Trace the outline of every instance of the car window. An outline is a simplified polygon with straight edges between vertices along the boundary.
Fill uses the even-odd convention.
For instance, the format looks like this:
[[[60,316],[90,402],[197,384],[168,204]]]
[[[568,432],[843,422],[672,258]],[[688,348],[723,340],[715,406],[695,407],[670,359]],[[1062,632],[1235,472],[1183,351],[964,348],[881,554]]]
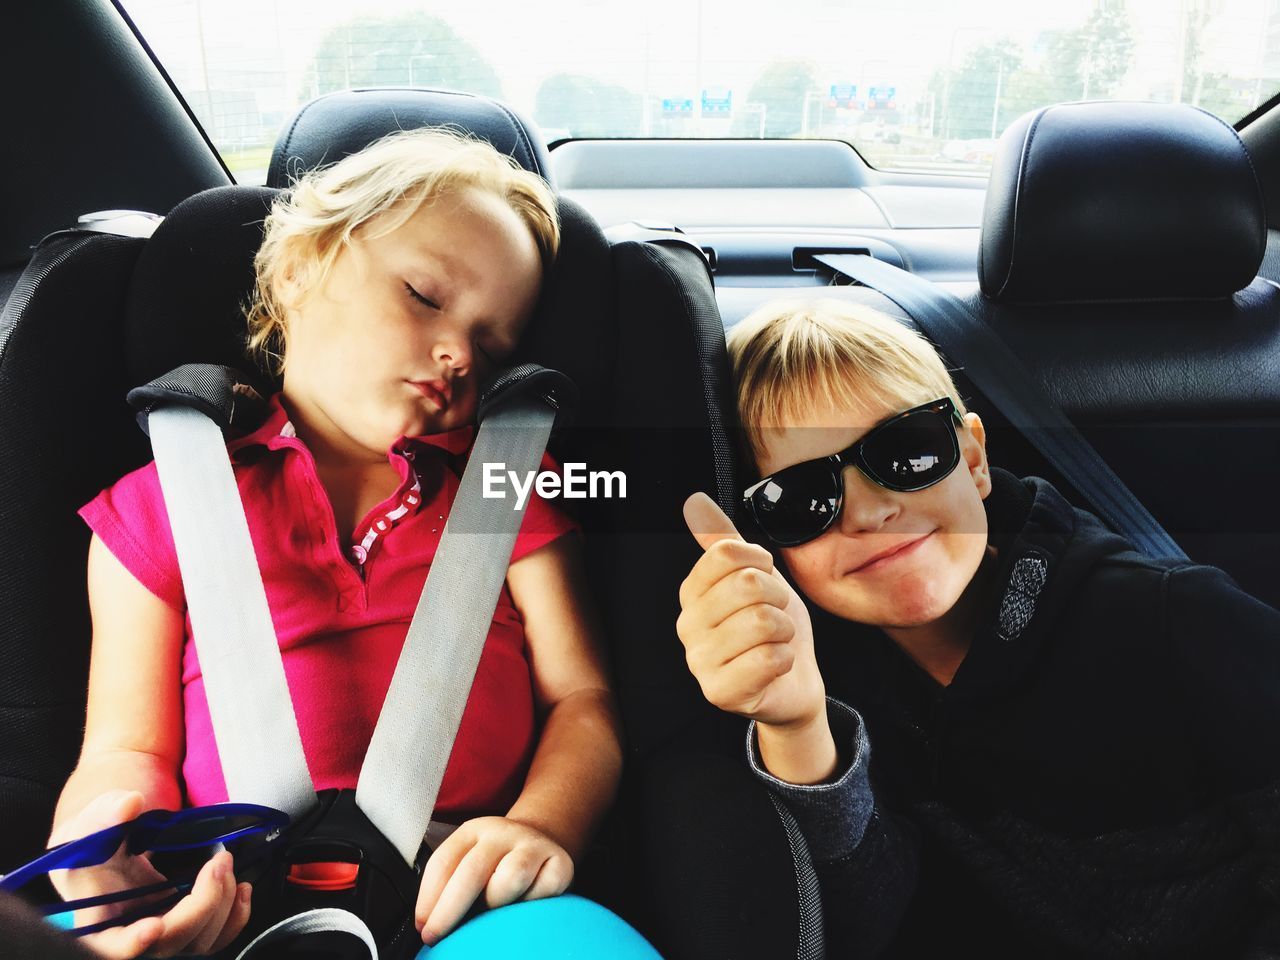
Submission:
[[[727,0],[661,0],[625,6],[601,0],[431,6],[388,0],[122,0],[125,8],[240,183],[263,183],[271,148],[286,118],[314,96],[349,88],[392,86],[448,87],[498,97],[533,118],[549,142],[570,138],[811,137],[849,141],[873,167],[907,171],[985,175],[995,139],[1018,115],[1045,104],[1082,99],[1135,99],[1192,103],[1235,123],[1280,89],[1280,3],[1271,0],[1067,0],[1053,5],[991,0],[954,4],[933,0],[857,6],[840,0],[792,0],[786,4]]]

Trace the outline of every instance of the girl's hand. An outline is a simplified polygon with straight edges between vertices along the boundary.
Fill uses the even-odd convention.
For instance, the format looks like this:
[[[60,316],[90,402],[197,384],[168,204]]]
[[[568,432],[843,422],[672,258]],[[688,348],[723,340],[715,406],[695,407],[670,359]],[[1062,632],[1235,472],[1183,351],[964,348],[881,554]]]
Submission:
[[[245,926],[249,916],[250,884],[235,884],[230,853],[220,852],[202,867],[189,893],[164,913],[84,937],[82,942],[103,956],[117,960],[137,957],[144,953],[152,957],[168,957],[183,953],[201,955],[216,952],[233,940]],[[50,873],[50,878],[61,897],[70,900],[135,888],[165,880],[145,855],[131,855],[123,847],[109,860],[100,865]],[[136,791],[113,790],[96,797],[76,816],[61,826],[50,839],[51,845],[81,837],[133,819],[143,812],[144,796]],[[137,908],[146,900],[138,899],[77,912],[77,926],[99,922]]]
[[[434,944],[457,925],[483,891],[486,905],[492,908],[520,901],[556,896],[567,889],[573,877],[573,862],[566,850],[536,828],[502,817],[483,817],[466,821],[436,849],[425,867],[415,911],[415,923],[427,945]]]

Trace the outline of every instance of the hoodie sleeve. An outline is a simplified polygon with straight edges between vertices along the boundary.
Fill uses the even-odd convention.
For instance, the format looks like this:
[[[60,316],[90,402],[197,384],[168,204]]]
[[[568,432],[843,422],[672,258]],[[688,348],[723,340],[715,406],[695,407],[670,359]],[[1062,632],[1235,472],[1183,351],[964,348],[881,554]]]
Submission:
[[[1177,568],[1166,574],[1166,615],[1171,657],[1181,679],[1183,699],[1191,713],[1199,759],[1211,768],[1215,784],[1227,795],[1251,790],[1280,781],[1280,612],[1242,591],[1227,574],[1216,568],[1196,565]]]
[[[917,884],[919,852],[918,838],[913,826],[877,808],[869,777],[870,744],[859,713],[837,700],[828,697],[828,718],[842,757],[850,758],[847,766],[831,783],[798,786],[773,777],[760,761],[754,721],[748,727],[747,750],[751,770],[794,817],[813,860],[822,898],[827,956],[878,956],[892,941]]]
[[[1166,633],[1192,730],[1194,761],[1246,840],[1240,863],[1245,888],[1239,894],[1257,904],[1257,921],[1251,931],[1249,956],[1280,957],[1280,612],[1244,592],[1225,572],[1211,567],[1195,565],[1172,569],[1166,576]]]

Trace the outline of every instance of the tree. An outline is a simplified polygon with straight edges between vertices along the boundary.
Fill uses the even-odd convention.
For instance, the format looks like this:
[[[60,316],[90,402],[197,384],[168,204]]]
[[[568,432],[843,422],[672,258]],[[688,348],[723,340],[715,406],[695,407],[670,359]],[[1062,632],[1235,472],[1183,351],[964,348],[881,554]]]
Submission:
[[[751,86],[745,100],[734,104],[733,134],[740,136],[757,136],[759,129],[759,115],[747,113],[743,108],[745,103],[761,103],[765,109],[765,137],[770,138],[783,138],[799,135],[804,125],[803,118],[807,95],[819,90],[816,67],[810,62],[801,60],[779,60],[766,65]]]
[[[992,136],[993,117],[998,100],[1002,101],[1005,89],[1022,63],[1021,50],[1015,42],[1006,37],[982,43],[970,51],[960,69],[953,73],[945,93],[943,132],[947,139],[986,139]],[[996,134],[1000,132],[999,116],[996,116]]]
[[[1185,11],[1183,62],[1180,96],[1176,90],[1174,99],[1200,107],[1233,123],[1251,110],[1254,105],[1256,82],[1233,77],[1225,73],[1208,71],[1203,68],[1201,39],[1214,11],[1209,5],[1192,3]]]
[[[1033,48],[1035,66],[1025,67],[1020,49],[1009,39],[992,40],[971,50],[959,70],[936,72],[929,86],[945,116],[941,129],[949,139],[985,139],[996,135],[1021,114],[1048,104],[1111,97],[1130,69],[1135,44],[1124,0],[1103,0],[1081,26],[1067,30],[1044,31]]]
[[[1072,94],[1059,76],[1042,69],[1024,68],[1015,71],[1004,86],[999,106],[997,134],[1001,133],[1011,123],[1023,114],[1047,105],[1073,99]]]
[[[1046,61],[1047,73],[1052,77],[1057,95],[1051,102],[1108,98],[1127,74],[1132,60],[1134,41],[1128,15],[1122,0],[1112,0],[1098,6],[1081,27],[1056,34],[1050,43]]]
[[[1217,72],[1205,72],[1198,74],[1191,102],[1233,124],[1253,109],[1256,105],[1254,98],[1257,81],[1240,78]]]
[[[644,104],[640,95],[622,86],[603,82],[590,77],[572,74],[556,74],[543,81],[535,95],[534,120],[543,130],[558,129],[567,130],[574,137],[598,137],[637,136],[642,128]]]
[[[441,87],[496,97],[502,96],[501,83],[497,74],[472,45],[458,36],[446,21],[421,11],[390,17],[359,17],[336,26],[326,33],[304,75],[304,96],[309,97],[351,88],[397,86]]]

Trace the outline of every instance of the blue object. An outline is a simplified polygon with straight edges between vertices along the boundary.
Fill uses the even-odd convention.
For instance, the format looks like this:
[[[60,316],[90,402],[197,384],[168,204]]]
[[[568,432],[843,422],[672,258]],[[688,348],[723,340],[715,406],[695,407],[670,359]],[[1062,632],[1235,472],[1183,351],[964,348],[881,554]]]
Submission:
[[[423,947],[416,960],[486,960],[490,958],[509,957],[524,960],[597,960],[603,956],[613,960],[663,960],[656,950],[634,929],[611,911],[587,899],[570,894],[552,898],[517,903],[482,913],[447,936],[434,947]]]
[[[857,91],[857,85],[837,84],[831,84],[829,98],[831,106],[843,107],[846,108],[851,107],[856,99]]]
[[[243,803],[224,803],[172,811],[154,810],[145,812],[134,819],[57,846],[0,878],[0,890],[16,891],[31,880],[52,870],[82,868],[105,863],[123,846],[130,853],[171,853],[201,849],[263,833],[269,842],[290,822],[287,814],[269,807]],[[80,936],[159,912],[176,902],[191,888],[191,877],[75,900],[42,905],[37,908],[47,916],[128,900],[168,890],[171,895],[97,924],[69,931]]]
[[[701,98],[701,111],[703,115],[730,115],[732,108],[732,92],[728,90],[719,90],[707,89],[702,91]]]

